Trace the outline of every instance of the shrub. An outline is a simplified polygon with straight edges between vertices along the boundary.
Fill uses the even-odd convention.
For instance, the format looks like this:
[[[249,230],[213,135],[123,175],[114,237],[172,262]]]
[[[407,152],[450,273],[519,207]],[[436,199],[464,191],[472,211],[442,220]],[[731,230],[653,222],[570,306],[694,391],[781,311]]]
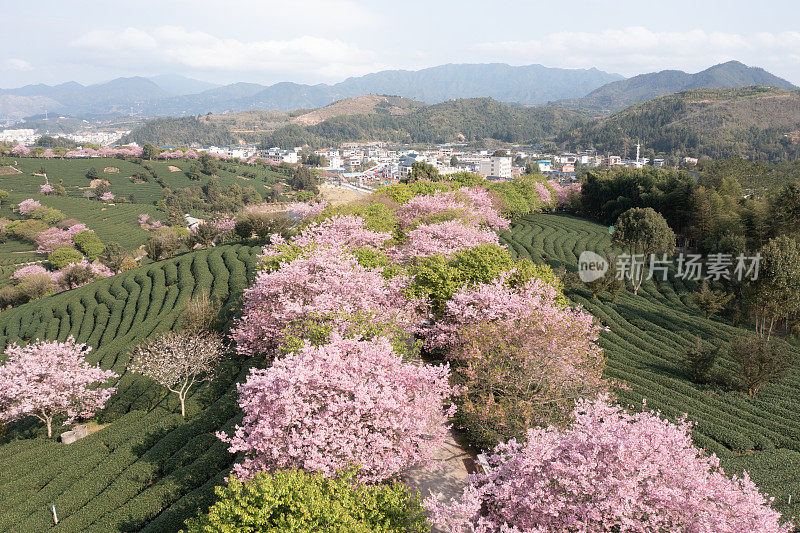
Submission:
[[[78,263],[83,259],[83,255],[78,250],[73,247],[68,245],[64,245],[57,248],[48,255],[48,261],[51,267],[57,270],[65,267],[71,263]]]
[[[145,246],[145,251],[152,260],[156,261],[173,256],[181,246],[181,239],[175,228],[159,228],[149,239]]]
[[[357,478],[366,482],[382,481],[421,463],[426,464],[442,444],[448,431],[444,423],[453,411],[441,405],[454,392],[448,382],[449,370],[447,366],[406,363],[393,349],[388,339],[365,341],[338,338],[335,334],[332,342],[318,348],[311,346],[278,359],[266,370],[253,369],[245,383],[239,386],[239,403],[245,414],[242,424],[232,435],[219,434],[221,439],[231,444],[231,453],[243,452],[246,460],[234,466],[234,474],[247,480],[260,471],[287,468],[301,468],[331,476],[340,471],[358,467]]]
[[[9,307],[14,307],[25,303],[29,301],[29,299],[18,286],[7,286],[0,288],[0,309],[5,309]]]
[[[76,247],[87,257],[90,262],[96,260],[104,252],[104,245],[93,231],[89,230],[85,230],[72,235],[72,240]]]
[[[748,476],[728,478],[720,467],[717,456],[709,457],[693,445],[690,434],[691,424],[682,419],[675,424],[661,419],[653,412],[630,413],[601,399],[596,401],[579,401],[574,413],[574,424],[567,431],[553,428],[528,430],[526,442],[511,441],[498,447],[489,458],[491,469],[488,474],[472,476],[461,497],[448,505],[434,499],[425,500],[435,525],[451,532],[533,531],[631,531],[655,533],[666,531],[758,531],[764,533],[790,532],[793,524],[780,524],[780,513],[775,511]]]
[[[53,279],[49,273],[41,273],[27,276],[21,280],[17,287],[20,293],[24,296],[26,300],[34,300],[42,298],[48,295],[53,291],[54,285]]]
[[[47,230],[49,226],[40,220],[31,219],[31,220],[14,221],[5,226],[5,231],[8,235],[24,241],[35,243],[39,234]]]
[[[206,292],[202,292],[200,295],[191,297],[187,303],[185,308],[181,316],[181,325],[183,329],[189,332],[199,333],[213,330],[216,324],[221,305],[215,300],[210,299]]]
[[[187,533],[245,531],[336,531],[358,533],[384,532],[409,533],[430,531],[417,495],[400,483],[372,486],[353,483],[350,475],[334,479],[297,470],[277,471],[271,475],[262,473],[246,483],[232,477],[226,486],[215,487],[217,499],[206,514],[187,520]]]
[[[779,341],[754,335],[738,336],[731,340],[729,346],[729,356],[737,363],[739,379],[750,397],[754,397],[763,385],[781,378],[787,371],[795,359],[795,354],[783,343]]]
[[[719,352],[719,348],[704,344],[699,336],[696,336],[694,343],[685,350],[685,356],[686,362],[691,372],[693,381],[699,383],[704,382],[708,377],[714,365],[717,356]]]

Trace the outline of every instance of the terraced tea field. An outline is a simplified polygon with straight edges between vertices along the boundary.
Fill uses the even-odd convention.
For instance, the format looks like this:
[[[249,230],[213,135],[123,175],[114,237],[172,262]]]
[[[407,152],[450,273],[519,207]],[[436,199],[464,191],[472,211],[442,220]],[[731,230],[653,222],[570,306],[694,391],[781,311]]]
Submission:
[[[152,215],[155,219],[162,219],[167,215],[157,210],[155,203],[162,198],[162,187],[151,178],[148,183],[135,183],[129,178],[136,173],[149,174],[143,166],[132,161],[110,158],[64,159],[25,158],[5,158],[5,163],[12,164],[22,172],[18,174],[0,176],[0,188],[8,191],[11,195],[0,207],[0,217],[15,218],[11,209],[22,200],[33,198],[43,204],[60,210],[69,218],[77,219],[96,232],[103,242],[115,241],[131,251],[146,242],[149,234],[138,226],[138,215],[145,213]],[[269,190],[268,184],[283,180],[283,176],[271,170],[227,162],[223,162],[217,173],[217,179],[221,186],[226,187],[235,184],[241,187],[254,186],[259,194],[265,196]],[[184,188],[206,184],[211,177],[203,175],[201,181],[195,182],[189,179],[184,171],[188,170],[192,162],[185,160],[156,161],[145,161],[170,189],[178,191]],[[109,204],[84,198],[84,193],[89,189],[90,181],[86,177],[86,172],[92,167],[96,169],[100,178],[109,181],[111,191],[119,198],[129,199],[132,194],[136,202]],[[39,187],[45,183],[45,178],[39,174],[43,166],[51,184],[62,182],[67,191],[66,197],[39,195]],[[256,178],[245,178],[240,175],[245,171],[251,171],[257,174]],[[192,214],[204,216],[200,211]]]
[[[800,465],[800,366],[794,368],[786,378],[776,383],[765,386],[754,400],[735,390],[697,385],[691,382],[682,358],[683,349],[698,335],[708,342],[721,347],[740,330],[717,318],[707,319],[690,304],[689,295],[695,288],[694,283],[670,277],[668,282],[645,282],[637,297],[629,291],[623,291],[615,302],[593,300],[590,293],[583,291],[569,295],[572,299],[586,308],[611,330],[601,335],[601,343],[607,355],[607,377],[627,382],[631,389],[619,392],[619,401],[640,407],[644,398],[648,408],[660,410],[666,416],[674,417],[685,413],[697,424],[692,433],[697,444],[721,457],[726,470],[737,473],[746,468],[761,489],[775,497],[777,508],[787,515],[800,515]],[[556,269],[563,265],[570,271],[577,270],[577,258],[583,250],[592,250],[602,254],[611,248],[608,228],[582,219],[558,215],[537,215],[512,223],[511,232],[504,232],[500,237],[515,254],[531,258],[534,262],[547,262]],[[734,364],[724,356],[717,360],[717,371],[733,379]],[[794,494],[791,506],[786,505],[789,494]]]
[[[0,531],[38,532],[50,528],[56,531],[177,531],[185,519],[210,502],[214,486],[221,482],[234,458],[213,433],[231,428],[239,419],[234,383],[247,372],[247,366],[233,360],[224,363],[218,379],[195,389],[187,405],[188,422],[182,420],[177,398],[141,376],[125,373],[129,348],[151,334],[173,328],[188,298],[205,291],[225,303],[223,315],[232,308],[253,274],[258,247],[231,245],[186,254],[0,313],[0,346],[13,341],[41,338],[62,340],[71,335],[95,348],[86,359],[122,374],[117,391],[97,421],[108,426],[68,446],[45,438],[41,424],[13,424],[0,442]],[[61,522],[54,528],[51,507],[55,505]]]

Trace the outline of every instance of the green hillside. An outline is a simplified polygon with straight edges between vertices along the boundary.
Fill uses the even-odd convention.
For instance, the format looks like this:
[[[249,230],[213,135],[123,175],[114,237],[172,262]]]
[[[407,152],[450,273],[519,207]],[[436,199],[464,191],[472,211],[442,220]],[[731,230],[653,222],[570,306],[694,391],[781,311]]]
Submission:
[[[212,177],[203,174],[200,182],[190,180],[186,173],[192,162],[187,160],[153,161],[134,162],[130,160],[111,158],[66,159],[22,158],[6,158],[5,163],[13,163],[20,173],[0,177],[0,188],[8,191],[11,195],[0,207],[0,217],[15,218],[12,207],[28,198],[33,198],[43,204],[60,210],[68,217],[84,223],[104,242],[116,241],[129,250],[136,249],[148,239],[148,232],[138,226],[138,215],[145,213],[152,215],[154,219],[162,219],[167,215],[158,209],[155,203],[163,198],[164,188],[151,175],[148,182],[138,183],[130,178],[136,173],[150,175],[145,165],[149,165],[166,187],[173,191],[206,185]],[[285,176],[264,168],[224,161],[216,172],[216,181],[223,187],[234,185],[241,187],[253,186],[262,197],[268,196],[271,183],[285,180]],[[108,204],[85,198],[84,194],[92,189],[85,173],[94,167],[100,178],[108,181],[117,201]],[[39,187],[45,183],[45,177],[38,175],[43,167],[51,184],[62,182],[67,192],[66,196],[46,196],[39,194]],[[4,254],[9,243],[0,244],[0,258],[9,259],[11,250]],[[241,174],[254,172],[257,178],[244,178]],[[25,245],[27,250],[35,250],[35,245]]]
[[[728,340],[743,331],[717,319],[708,319],[689,303],[689,293],[696,290],[695,282],[676,279],[667,282],[645,282],[637,297],[629,291],[623,291],[614,303],[593,300],[587,290],[568,294],[572,300],[584,306],[611,330],[601,334],[601,344],[607,356],[606,376],[625,381],[632,389],[619,392],[619,401],[641,408],[642,398],[646,399],[648,409],[661,410],[665,416],[675,417],[685,413],[696,425],[692,435],[697,444],[722,458],[724,468],[733,471],[748,470],[759,487],[776,498],[774,506],[787,515],[797,514],[800,508],[795,498],[791,506],[786,505],[788,494],[800,494],[800,365],[796,365],[785,379],[767,386],[755,399],[723,386],[700,386],[691,382],[689,372],[682,360],[682,352],[698,334],[708,343],[724,348]],[[502,233],[501,239],[516,254],[530,258],[535,262],[546,262],[557,269],[563,265],[570,271],[576,271],[577,258],[584,249],[605,253],[610,247],[608,228],[582,219],[556,215],[537,215],[512,223],[511,232]],[[719,371],[733,382],[734,363],[724,356],[716,362]]]
[[[633,157],[636,144],[639,140],[646,149],[670,155],[695,157],[708,156],[713,158],[742,157],[759,160],[778,161],[797,159],[800,155],[800,145],[792,134],[800,129],[800,92],[758,86],[738,89],[696,89],[658,98],[629,107],[613,115],[563,132],[556,140],[572,149],[593,148],[602,153],[610,152]]]
[[[213,500],[213,487],[221,483],[234,458],[213,433],[231,428],[240,415],[234,383],[245,375],[247,366],[233,359],[225,364],[217,380],[194,389],[188,404],[188,422],[183,422],[177,400],[147,378],[125,372],[128,349],[155,332],[173,328],[188,298],[206,291],[224,302],[223,314],[235,303],[253,273],[258,247],[231,245],[186,254],[0,313],[0,344],[38,338],[65,340],[70,335],[94,348],[86,359],[122,374],[117,391],[97,421],[108,426],[68,446],[43,437],[43,428],[33,424],[17,424],[7,429],[0,451],[0,531],[38,532],[50,528],[59,531],[148,531],[155,532],[176,531],[185,519]],[[61,522],[54,528],[50,506],[55,505]]]
[[[366,141],[390,141],[406,143],[439,143],[491,139],[507,142],[527,142],[551,139],[559,132],[570,127],[586,115],[581,112],[558,107],[511,107],[488,98],[476,98],[447,101],[439,104],[421,107],[403,102],[402,113],[393,111],[391,106],[375,104],[365,97],[344,100],[318,110],[298,112],[279,118],[269,115],[254,121],[252,114],[241,113],[244,126],[229,118],[237,115],[214,115],[198,118],[190,117],[158,119],[148,122],[131,132],[126,140],[171,145],[178,145],[193,142],[204,144],[217,144],[239,140],[261,142],[267,146],[295,147],[307,144],[313,146],[333,146],[343,142]]]

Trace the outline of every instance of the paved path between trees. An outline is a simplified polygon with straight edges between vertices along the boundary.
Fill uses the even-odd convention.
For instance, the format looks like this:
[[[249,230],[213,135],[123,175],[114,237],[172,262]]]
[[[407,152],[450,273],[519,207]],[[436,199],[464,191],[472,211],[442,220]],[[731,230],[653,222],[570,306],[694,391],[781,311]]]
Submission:
[[[404,480],[412,487],[418,489],[423,500],[433,493],[442,493],[445,501],[459,497],[466,483],[467,474],[474,472],[472,456],[457,443],[451,430],[443,445],[434,456],[434,465],[427,467],[418,467],[411,470],[404,476]],[[470,470],[466,467],[470,464]]]

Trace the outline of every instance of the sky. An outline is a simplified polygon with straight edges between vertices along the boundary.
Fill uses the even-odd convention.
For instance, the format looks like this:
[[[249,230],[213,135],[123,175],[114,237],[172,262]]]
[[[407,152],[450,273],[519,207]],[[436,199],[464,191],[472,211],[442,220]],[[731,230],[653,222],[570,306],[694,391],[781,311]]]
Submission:
[[[718,63],[735,59],[752,66],[759,66],[800,86],[800,12],[795,1],[684,1],[574,0],[570,2],[443,0],[368,1],[364,0],[139,0],[133,3],[86,0],[63,1],[21,2],[4,11],[0,68],[0,88],[10,88],[32,83],[54,84],[72,80],[86,84],[106,81],[120,76],[178,74],[220,84],[242,81],[270,84],[281,81],[308,83],[334,83],[349,77],[389,69],[418,69],[448,63],[505,63],[513,65],[541,64],[549,67],[598,69],[627,76],[667,69],[695,72]]]

